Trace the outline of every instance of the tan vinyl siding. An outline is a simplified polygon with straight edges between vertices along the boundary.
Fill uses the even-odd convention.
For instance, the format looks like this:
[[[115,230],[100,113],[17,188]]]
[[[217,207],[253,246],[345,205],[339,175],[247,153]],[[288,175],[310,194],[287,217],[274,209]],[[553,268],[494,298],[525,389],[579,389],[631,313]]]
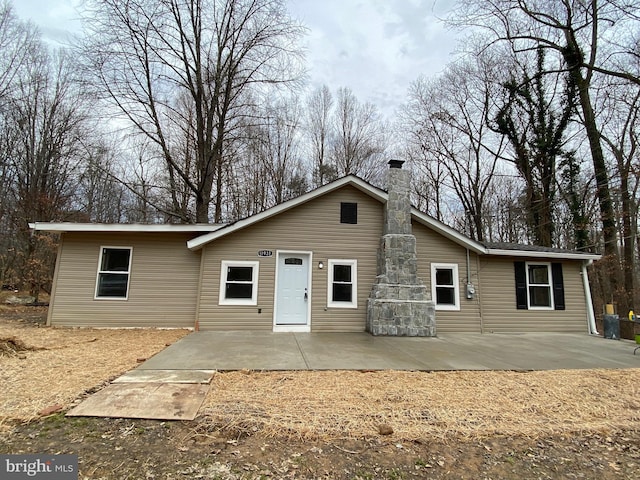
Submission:
[[[517,310],[516,305],[516,299],[514,265],[514,258],[486,257],[480,259],[480,268],[481,282],[479,295],[482,303],[484,330],[488,333],[533,332],[587,332],[587,317],[586,304],[581,274],[581,263],[577,261],[568,261],[562,262],[566,310]],[[519,258],[518,261],[541,261],[537,259]]]
[[[450,311],[436,310],[436,333],[461,332],[468,332],[481,333],[480,306],[478,296],[470,300],[466,298],[467,270],[466,249],[422,225],[413,221],[413,233],[416,237],[418,260],[418,274],[426,285],[429,292],[431,292],[431,263],[458,264],[458,278],[460,298],[460,311]],[[470,252],[470,267],[471,281],[475,286],[477,291],[479,282],[477,268],[477,257],[474,252]]]
[[[148,233],[134,234],[112,233],[64,233],[61,238],[59,266],[56,276],[55,293],[49,316],[52,325],[107,327],[194,327],[200,260],[200,252],[191,252],[186,247],[186,242],[195,235],[179,233]],[[94,299],[99,257],[101,246],[133,247],[128,300]]]
[[[312,303],[311,326],[312,331],[353,332],[364,331],[366,323],[366,304],[376,273],[376,262],[377,250],[382,229],[383,204],[350,186],[336,191],[210,243],[203,248],[203,270],[198,320],[201,329],[224,330],[271,330],[273,326],[273,315],[276,255],[277,250],[312,252],[311,270],[312,278],[311,299]],[[219,305],[220,269],[222,260],[235,261],[259,261],[258,302],[257,306],[235,306]],[[327,308],[327,268],[329,259],[355,259],[358,263],[357,309]],[[358,204],[358,224],[340,224],[340,202],[354,202]],[[273,257],[257,257],[258,250],[269,250],[273,252]],[[326,267],[320,271],[317,263],[322,260]]]

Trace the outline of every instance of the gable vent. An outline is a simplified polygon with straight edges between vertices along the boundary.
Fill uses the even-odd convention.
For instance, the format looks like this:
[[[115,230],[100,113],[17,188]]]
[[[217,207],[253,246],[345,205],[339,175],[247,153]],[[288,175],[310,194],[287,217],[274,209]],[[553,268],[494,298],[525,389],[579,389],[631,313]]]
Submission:
[[[340,211],[340,223],[347,224],[357,224],[357,203],[343,202],[342,201]]]

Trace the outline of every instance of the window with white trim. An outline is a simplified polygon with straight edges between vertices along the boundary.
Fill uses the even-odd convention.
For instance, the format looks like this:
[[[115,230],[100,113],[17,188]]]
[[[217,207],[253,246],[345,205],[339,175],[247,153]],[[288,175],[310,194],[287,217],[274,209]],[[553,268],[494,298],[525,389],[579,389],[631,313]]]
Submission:
[[[514,261],[516,296],[516,306],[518,310],[562,310],[566,310],[563,274],[563,265],[559,262],[534,262]]]
[[[120,247],[102,246],[100,252],[96,284],[95,299],[113,299],[126,300],[128,297],[132,251],[132,247]]]
[[[553,290],[551,280],[551,267],[549,263],[527,263],[527,277],[528,303],[529,309],[553,309]]]
[[[458,264],[431,263],[431,282],[432,298],[435,302],[436,310],[448,310],[455,311],[460,310],[460,299],[458,275]]]
[[[328,306],[336,308],[357,308],[357,260],[346,260],[328,259]]]
[[[222,261],[219,300],[219,305],[257,305],[258,275],[259,261]]]

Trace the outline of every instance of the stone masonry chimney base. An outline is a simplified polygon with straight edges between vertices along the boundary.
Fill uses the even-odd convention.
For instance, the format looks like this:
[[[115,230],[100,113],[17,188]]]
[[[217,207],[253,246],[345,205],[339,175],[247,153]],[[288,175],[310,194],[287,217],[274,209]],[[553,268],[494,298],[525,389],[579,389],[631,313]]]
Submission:
[[[431,337],[436,336],[435,305],[434,301],[414,300],[379,299],[369,298],[367,306],[367,331],[373,335]]]

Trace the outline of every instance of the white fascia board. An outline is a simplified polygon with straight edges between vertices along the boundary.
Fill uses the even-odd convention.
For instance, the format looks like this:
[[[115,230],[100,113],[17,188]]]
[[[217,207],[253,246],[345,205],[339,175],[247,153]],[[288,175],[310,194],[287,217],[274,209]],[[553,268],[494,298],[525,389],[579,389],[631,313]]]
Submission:
[[[575,260],[592,261],[601,259],[602,255],[597,254],[577,253],[569,252],[565,253],[557,252],[532,251],[524,250],[489,249],[488,249],[486,251],[487,255],[521,257],[543,258],[550,259],[560,259]]]
[[[71,232],[106,232],[159,233],[204,232],[211,232],[222,228],[225,224],[110,224],[88,223],[58,222],[36,222],[28,224],[30,228],[36,231],[41,231],[62,233]]]
[[[268,209],[262,212],[238,221],[224,228],[195,238],[187,242],[187,247],[191,250],[195,251],[201,248],[206,244],[212,241],[247,227],[279,214],[316,198],[343,187],[346,185],[350,185],[364,192],[381,201],[386,201],[386,193],[368,184],[355,176],[347,176],[309,192],[291,200],[287,201]]]

